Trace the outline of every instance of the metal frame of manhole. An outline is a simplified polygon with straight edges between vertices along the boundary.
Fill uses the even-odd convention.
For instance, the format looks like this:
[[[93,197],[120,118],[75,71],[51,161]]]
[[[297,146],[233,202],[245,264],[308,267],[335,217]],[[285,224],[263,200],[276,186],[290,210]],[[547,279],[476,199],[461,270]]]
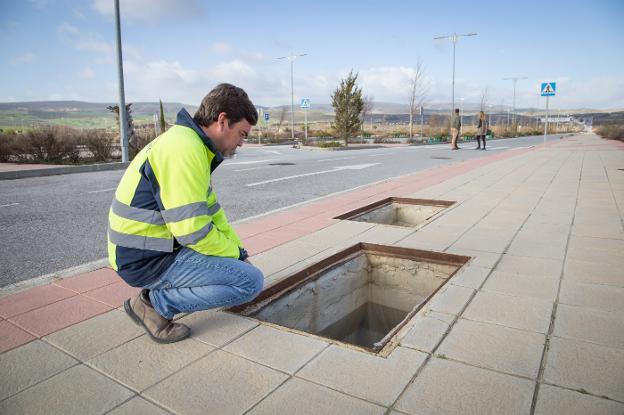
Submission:
[[[444,265],[458,266],[456,270],[451,273],[427,298],[409,312],[400,323],[391,330],[378,342],[378,346],[369,348],[348,343],[300,330],[287,327],[268,321],[257,319],[264,324],[283,330],[315,338],[351,349],[366,352],[386,358],[398,344],[403,335],[412,327],[406,325],[433,297],[471,258],[467,256],[408,248],[360,242],[307,267],[300,271],[265,288],[255,299],[248,303],[226,309],[225,311],[251,318],[257,315],[260,311],[285,295],[311,281],[318,279],[325,273],[344,264],[362,254],[370,254]]]
[[[411,229],[416,229],[421,227],[428,223],[433,218],[444,213],[448,207],[455,205],[458,202],[452,201],[425,199],[394,197],[389,197],[353,210],[333,218],[333,219],[346,220],[352,220],[357,221],[357,217],[383,207],[394,203],[408,205],[434,206],[439,207],[444,207],[445,209],[435,213],[427,218],[420,224],[412,226]],[[395,227],[406,228],[405,226],[399,225],[387,224],[375,222],[368,222],[385,226],[391,226]]]

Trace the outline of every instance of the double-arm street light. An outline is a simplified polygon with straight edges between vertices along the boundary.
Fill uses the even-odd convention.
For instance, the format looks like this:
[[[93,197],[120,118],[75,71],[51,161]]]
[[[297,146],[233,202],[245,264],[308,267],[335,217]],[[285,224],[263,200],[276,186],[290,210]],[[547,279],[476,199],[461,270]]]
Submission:
[[[513,82],[513,91],[512,116],[512,125],[515,125],[516,121],[515,111],[516,93],[516,85],[518,80],[520,80],[529,79],[526,77],[509,77],[507,78],[503,78],[503,80],[512,80]]]
[[[454,95],[455,91],[455,68],[456,44],[459,38],[463,37],[476,36],[477,33],[472,32],[465,34],[460,34],[454,33],[450,35],[435,37],[434,36],[434,40],[447,39],[453,42],[453,55],[452,90],[452,104],[451,113],[454,109],[455,105]]]
[[[294,85],[293,68],[294,60],[299,57],[308,55],[304,53],[305,54],[292,54],[288,56],[279,57],[275,59],[282,60],[284,59],[290,61],[291,77],[291,137],[294,141]]]

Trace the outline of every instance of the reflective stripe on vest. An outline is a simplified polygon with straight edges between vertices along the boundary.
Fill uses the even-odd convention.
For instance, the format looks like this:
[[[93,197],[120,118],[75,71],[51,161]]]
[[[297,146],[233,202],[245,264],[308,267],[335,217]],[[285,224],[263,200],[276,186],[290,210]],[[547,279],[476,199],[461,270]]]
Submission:
[[[212,216],[220,209],[220,205],[217,203],[209,207],[206,202],[196,202],[174,208],[163,210],[161,213],[166,222],[176,222],[198,216],[207,215]]]
[[[113,213],[123,218],[145,223],[156,225],[165,225],[165,221],[160,212],[147,209],[132,207],[120,202],[114,197],[112,204],[112,209]]]
[[[134,235],[122,233],[115,231],[109,227],[108,232],[109,240],[116,245],[129,248],[166,252],[173,252],[173,239],[157,238],[138,235]]]
[[[184,246],[193,245],[200,241],[211,231],[213,226],[212,222],[210,222],[197,231],[189,234],[176,237],[177,241]]]

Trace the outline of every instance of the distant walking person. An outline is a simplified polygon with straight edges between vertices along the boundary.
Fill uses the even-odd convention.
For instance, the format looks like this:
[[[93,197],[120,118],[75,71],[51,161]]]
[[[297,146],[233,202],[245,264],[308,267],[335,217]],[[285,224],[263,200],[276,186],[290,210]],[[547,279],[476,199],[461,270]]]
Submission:
[[[451,121],[451,150],[458,150],[459,148],[457,144],[458,139],[461,126],[461,120],[459,114],[459,108],[456,108],[452,116]]]
[[[486,137],[489,126],[484,111],[479,111],[479,117],[476,137],[478,145],[477,150],[479,149],[486,150]],[[481,147],[481,140],[483,141],[483,145]]]

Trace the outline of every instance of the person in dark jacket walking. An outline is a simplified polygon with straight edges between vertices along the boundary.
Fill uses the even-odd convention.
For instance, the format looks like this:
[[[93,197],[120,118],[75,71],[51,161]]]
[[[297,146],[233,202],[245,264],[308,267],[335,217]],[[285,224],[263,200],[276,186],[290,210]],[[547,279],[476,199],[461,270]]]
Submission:
[[[486,137],[489,126],[484,111],[479,111],[479,117],[476,137],[478,145],[475,149],[479,149],[486,150]],[[481,147],[481,140],[483,141],[483,145]]]
[[[459,108],[456,108],[452,116],[451,121],[451,150],[458,150],[459,148],[457,144],[458,139],[461,126],[461,120],[459,114]]]

